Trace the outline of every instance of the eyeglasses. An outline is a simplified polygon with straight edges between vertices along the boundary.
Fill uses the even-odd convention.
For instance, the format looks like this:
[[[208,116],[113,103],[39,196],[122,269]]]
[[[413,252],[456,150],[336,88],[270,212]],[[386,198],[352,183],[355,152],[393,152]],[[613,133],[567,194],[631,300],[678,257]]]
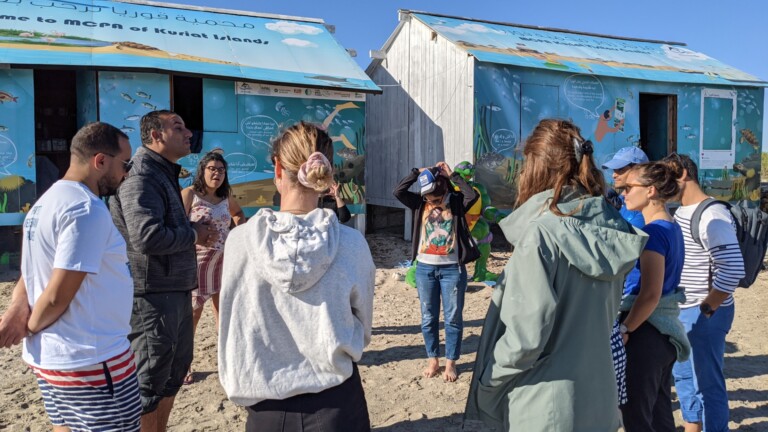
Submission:
[[[127,161],[121,161],[123,164],[123,166],[125,173],[128,173],[131,169],[133,165],[133,160],[129,160]],[[106,153],[101,153],[103,154],[114,158],[117,155],[114,155]]]
[[[213,174],[214,173],[223,174],[228,170],[224,167],[220,167],[208,166],[204,168],[209,171],[209,172]]]
[[[423,200],[424,202],[435,205],[442,203],[443,199],[443,197],[429,198],[425,196],[424,195]]]
[[[626,183],[624,189],[625,193],[629,193],[632,189],[634,187],[651,187],[651,185],[635,184]]]

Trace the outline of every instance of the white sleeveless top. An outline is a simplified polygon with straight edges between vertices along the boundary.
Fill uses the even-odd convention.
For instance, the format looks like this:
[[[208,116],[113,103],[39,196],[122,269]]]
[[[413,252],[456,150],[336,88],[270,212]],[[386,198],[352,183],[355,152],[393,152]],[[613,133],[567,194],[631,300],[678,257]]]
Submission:
[[[230,230],[230,225],[232,220],[229,208],[229,199],[225,198],[219,204],[213,204],[201,198],[194,192],[193,199],[190,211],[190,222],[207,221],[215,227],[219,233],[219,238],[214,244],[210,246],[210,249],[222,250],[227,236]]]

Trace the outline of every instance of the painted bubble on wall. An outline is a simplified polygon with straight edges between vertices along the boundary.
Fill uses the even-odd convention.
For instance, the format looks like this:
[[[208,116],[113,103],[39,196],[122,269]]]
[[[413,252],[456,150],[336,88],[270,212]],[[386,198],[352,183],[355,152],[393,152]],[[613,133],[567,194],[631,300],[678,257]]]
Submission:
[[[586,118],[597,118],[601,115],[600,110],[603,106],[605,102],[605,93],[602,82],[596,77],[591,75],[578,74],[568,77],[565,81],[563,87],[564,93],[569,103],[576,108],[584,111]]]

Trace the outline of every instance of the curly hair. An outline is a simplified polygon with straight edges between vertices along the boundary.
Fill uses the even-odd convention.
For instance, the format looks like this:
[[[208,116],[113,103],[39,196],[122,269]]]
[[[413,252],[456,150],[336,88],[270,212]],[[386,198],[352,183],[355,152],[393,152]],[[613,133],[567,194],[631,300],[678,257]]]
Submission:
[[[660,161],[663,163],[673,171],[679,180],[684,180],[689,179],[698,184],[698,168],[696,164],[689,156],[676,153],[671,153]],[[683,178],[686,174],[688,178]]]
[[[224,175],[224,179],[221,185],[215,190],[215,196],[222,198],[226,198],[230,196],[231,192],[231,187],[228,181],[228,176],[227,169],[228,165],[225,159],[220,153],[211,151],[207,153],[199,160],[194,180],[192,185],[194,190],[200,193],[205,193],[207,187],[205,181],[205,174],[206,166],[212,161],[219,162],[223,164],[225,170]]]

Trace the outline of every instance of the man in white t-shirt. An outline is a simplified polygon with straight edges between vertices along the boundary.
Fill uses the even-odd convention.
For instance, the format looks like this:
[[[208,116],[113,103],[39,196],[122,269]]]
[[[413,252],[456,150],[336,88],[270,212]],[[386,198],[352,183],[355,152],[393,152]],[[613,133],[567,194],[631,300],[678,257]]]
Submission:
[[[22,357],[36,374],[46,410],[55,430],[139,430],[141,409],[135,365],[127,336],[130,329],[133,289],[125,242],[113,223],[108,209],[99,196],[113,195],[130,169],[131,148],[127,135],[107,123],[92,123],[79,130],[72,140],[70,166],[63,178],[55,183],[37,201],[25,218],[20,279],[13,292],[11,305],[0,320],[0,347],[9,347],[24,340]]]
[[[686,432],[719,432],[728,430],[729,408],[723,368],[726,335],[730,330],[734,317],[734,301],[732,295],[744,273],[743,258],[737,241],[734,222],[728,209],[722,205],[711,205],[703,211],[699,224],[700,245],[694,241],[691,231],[692,217],[697,207],[708,197],[698,184],[698,170],[696,165],[688,156],[674,154],[665,158],[665,162],[678,168],[682,172],[681,189],[681,206],[675,211],[675,218],[682,230],[685,248],[685,256],[680,285],[685,289],[686,301],[681,307],[680,319],[686,329],[692,348],[692,356],[688,361],[674,364],[673,372]]]

